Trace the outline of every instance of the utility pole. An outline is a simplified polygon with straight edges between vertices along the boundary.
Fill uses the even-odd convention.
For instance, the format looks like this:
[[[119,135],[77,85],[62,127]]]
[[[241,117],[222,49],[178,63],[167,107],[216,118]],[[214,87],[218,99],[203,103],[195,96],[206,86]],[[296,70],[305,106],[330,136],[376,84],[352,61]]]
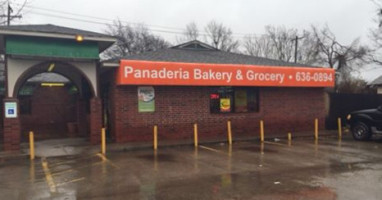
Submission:
[[[10,21],[15,18],[20,18],[23,16],[21,15],[12,15],[10,14],[14,11],[13,10],[10,5],[8,2],[8,4],[7,15],[0,15],[1,18],[5,18],[6,16],[7,20],[7,26],[10,26]]]
[[[299,37],[296,35],[295,39],[292,39],[292,41],[295,41],[295,50],[294,54],[295,52],[294,58],[294,62],[297,63],[297,59],[298,45],[298,40],[303,38],[305,37]]]
[[[7,16],[7,26],[10,26],[10,22],[11,14],[13,11],[13,10],[8,2]]]

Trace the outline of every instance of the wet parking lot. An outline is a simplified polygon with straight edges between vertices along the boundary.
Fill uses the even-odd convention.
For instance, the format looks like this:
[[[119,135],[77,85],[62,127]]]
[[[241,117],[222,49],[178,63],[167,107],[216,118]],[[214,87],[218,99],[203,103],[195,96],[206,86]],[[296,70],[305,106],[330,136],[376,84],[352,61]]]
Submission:
[[[38,157],[33,161],[29,161],[26,156],[0,156],[0,189],[1,199],[166,199],[347,199],[381,199],[382,193],[382,140],[375,140],[368,142],[357,142],[347,137],[340,141],[336,138],[326,137],[315,141],[311,138],[297,139],[290,143],[282,139],[278,141],[272,140],[267,141],[262,144],[258,141],[236,142],[231,146],[221,143],[200,145],[197,149],[192,146],[160,147],[156,153],[151,148],[125,151],[110,151],[104,156],[98,153],[85,150],[79,153],[68,153],[64,155],[57,154]]]

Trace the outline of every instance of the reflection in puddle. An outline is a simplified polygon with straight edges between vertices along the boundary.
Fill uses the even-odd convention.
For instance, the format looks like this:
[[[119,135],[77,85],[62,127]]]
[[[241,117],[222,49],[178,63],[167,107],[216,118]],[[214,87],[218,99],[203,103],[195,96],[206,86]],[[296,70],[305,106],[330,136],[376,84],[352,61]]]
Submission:
[[[30,174],[30,179],[31,183],[34,183],[35,181],[35,162],[34,160],[30,160],[30,172],[29,170]]]
[[[176,162],[176,160],[174,156],[169,154],[157,153],[157,151],[153,151],[155,152],[152,154],[141,155],[137,156],[137,158],[146,160],[150,161],[155,160],[153,161],[164,162]]]
[[[330,173],[340,173],[351,172],[368,169],[370,168],[367,166],[373,162],[342,162],[338,160],[332,159],[330,159],[329,162],[330,162],[329,167]]]
[[[198,158],[198,147],[195,147],[194,150],[194,171],[197,172],[199,171]]]
[[[277,153],[278,151],[273,149],[265,148],[265,144],[263,143],[261,143],[260,146],[254,146],[239,148],[242,150],[244,150],[254,152],[260,152],[261,154],[268,153]]]
[[[158,159],[157,150],[154,150],[153,155],[154,153],[154,161],[153,159],[154,163],[154,170],[157,171],[158,171]]]
[[[232,180],[232,145],[229,145],[228,147],[228,151],[227,168],[227,173],[221,175],[221,184],[222,188],[226,188],[231,186]]]
[[[316,158],[318,156],[318,152],[319,148],[317,147],[319,147],[318,143],[318,139],[315,139],[314,142],[314,153]]]
[[[140,187],[140,199],[145,200],[155,200],[156,198],[156,184],[155,182],[151,182],[149,183],[141,184]]]
[[[338,145],[337,145],[339,149],[342,147],[342,141],[340,137],[338,140]]]

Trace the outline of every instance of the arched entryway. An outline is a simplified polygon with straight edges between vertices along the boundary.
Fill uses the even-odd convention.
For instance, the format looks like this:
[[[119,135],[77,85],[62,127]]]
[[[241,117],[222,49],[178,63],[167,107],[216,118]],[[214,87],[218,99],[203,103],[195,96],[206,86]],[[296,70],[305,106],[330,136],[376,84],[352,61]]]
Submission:
[[[20,114],[21,138],[22,142],[28,140],[28,131],[34,131],[36,140],[76,137],[88,137],[90,133],[89,119],[90,113],[90,99],[94,97],[94,90],[89,83],[89,80],[76,67],[64,62],[45,62],[36,65],[30,68],[21,75],[15,86],[15,95],[19,102]]]
[[[37,139],[77,137],[87,137],[94,144],[100,142],[100,132],[102,125],[102,106],[100,98],[98,96],[97,64],[94,62],[71,62],[57,61],[53,60],[49,61],[25,60],[9,58],[7,62],[14,69],[8,69],[8,73],[12,72],[13,77],[8,76],[8,94],[10,98],[4,99],[4,103],[16,103],[18,116],[14,118],[4,118],[4,138],[7,139],[4,143],[4,147],[11,150],[19,148],[19,142],[27,139],[27,135],[29,131],[34,131]]]
[[[89,136],[91,143],[99,143],[102,123],[102,105],[99,97],[98,74],[100,62],[100,54],[117,40],[108,35],[77,29],[46,24],[48,25],[24,25],[0,26],[0,59],[4,57],[4,75],[0,74],[0,82],[4,81],[4,92],[3,104],[0,108],[3,112],[2,119],[2,136],[5,150],[16,150],[20,148],[21,135],[37,124],[39,129],[43,131],[41,126],[45,126],[46,131],[51,128],[68,130],[78,125],[78,132]],[[71,88],[61,88],[38,85],[33,86],[31,82],[35,76],[45,76],[44,73],[53,73],[62,75],[79,91],[76,97],[69,94]],[[69,108],[65,109],[61,108],[65,103],[48,106],[49,102],[63,100],[57,97],[65,98]],[[60,120],[52,114],[62,112],[69,112]],[[33,91],[28,98],[23,94],[29,86]],[[28,101],[32,101],[30,105],[39,108],[36,110],[28,110]],[[44,108],[49,107],[49,115],[44,116]],[[32,117],[26,117],[24,112],[34,112]],[[78,116],[78,113],[85,113],[84,116]],[[37,121],[41,118],[46,122]],[[58,105],[59,111],[55,110]]]

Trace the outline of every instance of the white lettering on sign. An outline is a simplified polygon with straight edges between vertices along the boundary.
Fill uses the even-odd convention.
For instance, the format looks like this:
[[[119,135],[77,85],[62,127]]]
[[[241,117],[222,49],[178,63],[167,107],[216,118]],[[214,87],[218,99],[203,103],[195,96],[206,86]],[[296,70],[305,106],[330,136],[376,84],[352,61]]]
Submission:
[[[181,68],[177,70],[169,70],[165,68],[159,69],[161,70],[153,69],[143,69],[145,70],[135,69],[130,66],[125,66],[124,75],[127,79],[130,76],[134,76],[132,77],[136,78],[161,79],[189,79],[190,75],[189,71],[186,71]]]
[[[232,76],[232,72],[215,72],[211,69],[210,69],[207,71],[203,71],[200,69],[194,69],[194,79],[197,80],[215,80],[219,81],[224,80],[228,83],[231,82]]]
[[[250,70],[248,70],[246,74],[247,79],[253,81],[272,81],[277,82],[281,84],[284,82],[285,74],[279,73],[258,73],[254,71]]]
[[[208,65],[189,63],[165,63],[163,62],[157,63],[133,61],[125,61],[125,65],[121,65],[119,73],[118,84],[135,84],[178,85],[218,85],[241,86],[239,85],[250,86],[262,85],[269,86],[298,86],[321,87],[332,87],[334,84],[334,70],[328,69],[274,67],[250,66],[212,65]]]

